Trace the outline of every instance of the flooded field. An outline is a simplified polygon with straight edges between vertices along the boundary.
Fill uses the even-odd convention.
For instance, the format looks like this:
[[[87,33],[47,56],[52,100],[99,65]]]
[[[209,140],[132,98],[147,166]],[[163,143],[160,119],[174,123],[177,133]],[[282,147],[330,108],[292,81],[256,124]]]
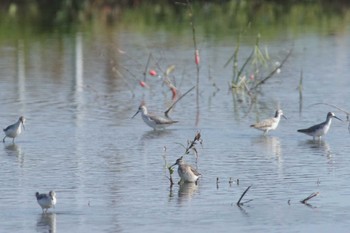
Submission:
[[[271,38],[261,33],[260,44],[263,51],[268,50],[270,64],[278,66],[291,49],[291,55],[276,74],[259,87],[252,100],[245,90],[231,90],[229,86],[233,76],[232,64],[223,67],[235,50],[237,36],[230,34],[217,36],[200,31],[196,35],[200,58],[199,86],[176,104],[170,115],[177,123],[165,130],[155,132],[143,122],[140,115],[131,118],[144,100],[149,110],[161,114],[172,104],[172,93],[163,81],[165,71],[172,65],[176,66],[169,76],[181,95],[197,84],[191,28],[181,33],[152,28],[148,33],[134,28],[119,27],[97,30],[79,30],[65,35],[49,34],[36,38],[1,39],[0,48],[0,124],[3,128],[16,122],[20,115],[26,116],[25,130],[13,143],[8,138],[0,150],[0,232],[221,232],[347,232],[350,218],[350,169],[350,153],[348,123],[345,113],[334,107],[318,103],[334,104],[349,111],[350,33],[350,26],[336,30],[326,26],[322,32],[315,30],[293,33],[287,28]],[[197,144],[198,161],[193,153],[183,156],[186,162],[196,167],[202,176],[197,184],[178,185],[179,177],[176,170],[173,176],[175,183],[170,189],[166,164],[171,165],[184,153],[184,148],[197,132],[201,132],[202,144]],[[329,132],[321,141],[313,141],[311,137],[296,131],[324,121],[330,110],[344,121],[334,119]],[[282,119],[277,129],[265,135],[249,126],[262,119],[273,117],[276,108],[281,108],[288,119]],[[47,193],[52,189],[57,193],[57,206],[44,215],[35,198],[35,191]],[[243,64],[251,52],[255,42],[256,32],[243,35],[240,47],[239,65]],[[239,207],[235,204],[249,185],[253,185],[242,200],[253,200]],[[320,195],[309,200],[307,206],[299,201],[316,192]],[[266,77],[273,66],[260,68],[261,75]],[[147,74],[151,68],[161,75],[155,77]],[[146,80],[143,75],[150,53],[152,58],[146,71]],[[302,74],[302,92],[298,91]],[[149,88],[139,85],[143,80]]]

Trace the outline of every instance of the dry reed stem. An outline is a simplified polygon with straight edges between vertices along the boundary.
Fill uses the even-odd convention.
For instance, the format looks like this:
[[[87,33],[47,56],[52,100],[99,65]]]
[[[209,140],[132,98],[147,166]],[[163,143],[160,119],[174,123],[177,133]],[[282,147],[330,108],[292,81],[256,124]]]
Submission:
[[[300,202],[304,204],[307,204],[307,200],[308,201],[313,198],[319,195],[319,192],[315,192],[317,193],[313,193],[309,195],[309,196],[302,200]]]
[[[246,190],[244,191],[236,204],[239,206],[243,205],[243,203],[241,203],[241,201],[251,187],[253,185],[249,185],[251,186],[248,186]],[[250,199],[249,201],[251,201]]]

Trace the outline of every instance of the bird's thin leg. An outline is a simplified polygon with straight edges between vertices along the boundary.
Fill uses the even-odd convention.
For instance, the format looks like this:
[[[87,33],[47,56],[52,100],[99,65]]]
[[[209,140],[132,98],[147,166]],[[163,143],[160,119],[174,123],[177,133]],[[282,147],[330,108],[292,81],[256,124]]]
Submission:
[[[5,138],[8,136],[6,136],[3,138],[3,142],[5,142]]]

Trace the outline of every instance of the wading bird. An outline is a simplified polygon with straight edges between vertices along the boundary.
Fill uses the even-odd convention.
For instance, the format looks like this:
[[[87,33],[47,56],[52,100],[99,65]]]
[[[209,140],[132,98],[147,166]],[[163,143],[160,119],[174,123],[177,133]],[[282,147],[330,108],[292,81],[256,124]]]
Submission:
[[[42,209],[45,214],[47,212],[49,208],[55,207],[56,201],[56,193],[53,191],[51,191],[47,194],[39,194],[39,192],[36,192],[36,198],[38,203]]]
[[[332,120],[332,118],[335,118],[341,121],[342,121],[341,119],[336,116],[335,115],[333,112],[328,112],[327,116],[326,121],[325,121],[321,123],[310,127],[305,129],[301,129],[297,130],[298,132],[303,133],[307,135],[312,136],[314,141],[315,141],[316,136],[317,137],[319,141],[323,135],[326,135],[329,130]]]
[[[184,183],[196,183],[201,175],[196,169],[191,166],[187,164],[183,161],[183,157],[178,158],[176,161],[171,167],[178,165],[178,173],[181,179],[180,178],[179,184]]]
[[[173,120],[168,117],[168,111],[166,111],[164,117],[155,115],[151,113],[149,113],[146,106],[144,102],[142,102],[138,109],[138,111],[134,114],[132,118],[134,118],[140,111],[141,113],[143,121],[147,124],[147,125],[155,130],[164,129],[169,126],[173,124],[179,122]]]
[[[282,109],[281,111],[280,109],[275,112],[275,116],[272,118],[266,119],[254,124],[253,124],[249,126],[259,130],[263,131],[265,136],[270,130],[275,130],[278,126],[282,115],[285,119],[287,119],[284,115]]]
[[[4,129],[3,130],[5,134],[5,138],[4,136],[3,141],[4,143],[7,136],[8,137],[13,138],[13,144],[15,139],[18,135],[20,135],[22,131],[22,126],[24,130],[25,129],[24,125],[25,119],[23,116],[21,116],[16,123],[9,126]]]

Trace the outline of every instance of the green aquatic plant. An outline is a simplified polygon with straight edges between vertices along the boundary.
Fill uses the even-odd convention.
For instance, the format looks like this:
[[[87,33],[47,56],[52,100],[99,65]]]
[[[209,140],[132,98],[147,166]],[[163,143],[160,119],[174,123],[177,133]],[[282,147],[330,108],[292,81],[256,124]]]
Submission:
[[[166,175],[166,177],[169,181],[170,183],[170,187],[171,189],[174,184],[172,176],[174,172],[174,170],[172,166],[167,163],[166,156],[167,149],[165,145],[163,149],[164,152],[163,157],[165,165],[164,167],[166,168],[169,174],[169,176]]]
[[[269,79],[280,72],[281,68],[286,61],[289,57],[292,50],[290,50],[284,59],[280,62],[272,62],[268,50],[268,48],[262,49],[260,42],[261,35],[259,33],[256,37],[256,41],[250,54],[244,61],[240,67],[238,66],[239,60],[239,55],[240,43],[242,32],[237,35],[237,43],[233,54],[224,65],[224,68],[233,61],[233,72],[231,84],[231,90],[245,90],[250,94],[256,89],[263,84]],[[267,72],[268,76],[264,76]]]

